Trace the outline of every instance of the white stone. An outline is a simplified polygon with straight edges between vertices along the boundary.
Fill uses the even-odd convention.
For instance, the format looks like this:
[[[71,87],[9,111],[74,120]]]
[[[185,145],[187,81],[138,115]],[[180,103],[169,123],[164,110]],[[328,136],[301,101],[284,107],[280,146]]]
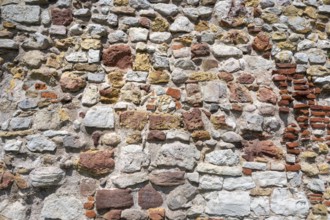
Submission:
[[[227,149],[225,150],[215,150],[207,154],[206,153],[205,161],[215,165],[221,165],[221,166],[225,165],[229,166],[236,165],[239,163],[239,156],[232,151],[231,149]]]
[[[270,202],[271,211],[278,215],[282,215],[286,216],[293,215],[302,219],[308,214],[310,205],[308,200],[304,192],[291,192],[289,189],[285,188],[275,188],[272,194],[270,199],[271,203]]]
[[[201,89],[203,97],[203,100],[206,102],[219,102],[220,98],[222,98],[226,96],[226,92],[227,87],[224,83],[211,81],[212,82],[207,82],[201,83]]]
[[[169,140],[176,140],[185,142],[189,142],[190,140],[190,136],[191,136],[189,132],[177,130],[173,131],[168,131],[166,134],[166,139]]]
[[[148,29],[142,28],[130,28],[129,31],[129,35],[130,39],[132,42],[147,41],[149,32]]]
[[[163,3],[157,3],[159,4],[154,4],[153,7],[155,10],[156,11],[163,15],[168,16],[175,16],[179,11],[177,6],[173,4]]]
[[[223,62],[220,64],[220,69],[221,71],[230,72],[230,73],[238,71],[242,69],[241,63],[237,59],[233,58],[228,58],[230,59],[227,59]]]
[[[312,179],[312,181],[311,179],[307,185],[308,188],[313,191],[317,192],[321,192],[321,193],[325,191],[325,182],[323,180],[319,179]]]
[[[96,85],[90,84],[84,90],[81,102],[82,102],[82,104],[86,106],[90,106],[94,105],[98,102],[99,96],[98,87]]]
[[[166,202],[168,207],[172,210],[176,210],[181,208],[185,208],[190,206],[188,202],[190,201],[197,192],[197,189],[193,186],[187,183],[188,184],[186,184],[179,186],[170,192],[167,197]]]
[[[171,33],[167,32],[154,32],[150,34],[150,41],[154,43],[160,44],[161,43],[167,42],[171,40]]]
[[[29,177],[31,181],[32,186],[37,187],[46,187],[60,185],[64,182],[65,172],[61,169],[57,167],[39,167],[35,169],[29,174]]]
[[[199,179],[199,188],[205,190],[222,190],[223,178],[215,175],[209,175],[205,174],[207,175],[202,175]]]
[[[92,50],[92,49],[88,51],[88,63],[96,63],[100,62],[100,51],[98,50]]]
[[[53,35],[58,35],[62,36],[66,35],[66,27],[62,25],[51,25],[49,29],[49,33]]]
[[[134,71],[131,70],[127,71],[126,77],[126,81],[131,82],[142,82],[140,83],[146,82],[148,76],[148,72],[138,71]]]
[[[233,192],[223,191],[219,191],[221,192],[212,192],[205,195],[205,198],[207,202],[205,210],[206,213],[212,215],[218,215],[239,216],[246,216],[250,214],[250,199],[249,192],[241,192],[237,191]]]
[[[49,140],[45,137],[38,134],[34,135],[27,136],[27,137],[28,142],[27,143],[27,148],[31,151],[35,152],[36,151],[40,152],[49,151],[53,151],[56,149],[56,145],[53,141]]]
[[[150,162],[150,158],[149,157],[143,150],[142,146],[138,145],[127,145],[123,147],[122,147],[120,152],[118,161],[116,164],[116,168],[117,168],[121,171],[126,173],[130,173],[139,171],[144,167],[148,166]]]
[[[0,218],[4,220],[26,220],[27,218],[26,214],[27,210],[27,207],[23,205],[23,201],[20,200],[16,201],[10,201],[6,199],[3,199],[0,203]]]
[[[227,17],[231,9],[232,5],[232,1],[228,0],[223,0],[225,1],[220,1],[215,4],[214,9],[214,13],[216,17],[218,20],[219,22],[222,19]]]
[[[267,169],[267,165],[266,163],[256,162],[244,162],[242,166],[242,167],[255,170],[265,170]]]
[[[239,167],[219,166],[207,163],[199,163],[197,166],[196,171],[200,173],[215,174],[215,175],[230,176],[241,176],[242,174],[242,169],[243,168]]]
[[[8,6],[3,6],[1,9],[1,16],[3,19],[12,21],[20,23],[33,24],[38,24],[40,20],[40,14],[41,10],[39,6],[18,5],[17,5],[6,5]]]
[[[90,108],[87,112],[84,119],[84,124],[86,127],[105,128],[114,128],[115,119],[114,112],[112,108],[108,106],[97,106]]]
[[[73,63],[80,62],[86,62],[88,61],[87,54],[84,52],[73,52],[65,56],[65,59],[69,62],[75,62]]]
[[[18,152],[20,149],[23,143],[22,141],[18,140],[10,140],[6,141],[6,142],[4,146],[4,150],[8,152]]]
[[[190,32],[194,30],[194,25],[190,22],[188,18],[183,16],[180,16],[175,19],[175,20],[170,26],[170,31],[173,32]]]
[[[113,184],[120,188],[125,188],[148,181],[148,174],[144,172],[137,172],[139,173],[127,174],[121,174],[117,176],[114,176],[110,178]]]
[[[285,172],[269,171],[264,171],[260,172],[254,172],[252,173],[252,177],[257,184],[257,185],[262,187],[277,186],[286,186],[287,184],[287,179],[286,174]]]
[[[258,197],[253,197],[251,201],[251,211],[253,211],[256,216],[267,216],[271,213],[270,212],[269,198],[265,196],[260,196]]]
[[[251,189],[256,187],[256,186],[252,178],[247,176],[243,176],[245,177],[229,178],[225,178],[224,181],[223,188],[226,190],[232,191],[233,190],[246,190]]]
[[[9,49],[18,49],[18,43],[17,45],[16,41],[9,39],[0,39],[0,48]]]
[[[51,219],[72,220],[82,220],[86,219],[84,216],[83,204],[82,204],[81,200],[73,196],[69,195],[61,195],[51,194],[51,195],[45,198],[43,208],[42,206],[41,214],[41,218],[44,219]]]
[[[217,44],[212,46],[212,51],[215,57],[220,58],[226,58],[233,57],[238,58],[242,57],[243,54],[241,50],[236,47],[232,46],[230,46],[222,44]]]

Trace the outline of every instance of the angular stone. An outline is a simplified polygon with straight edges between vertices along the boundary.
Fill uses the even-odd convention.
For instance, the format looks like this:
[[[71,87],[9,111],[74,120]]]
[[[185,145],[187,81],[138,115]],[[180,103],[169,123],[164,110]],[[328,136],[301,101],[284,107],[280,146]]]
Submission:
[[[57,167],[39,167],[35,169],[29,174],[29,177],[31,181],[32,186],[37,187],[48,187],[61,185],[64,182],[65,172],[61,169]]]
[[[185,173],[184,171],[168,170],[170,171],[162,170],[156,170],[149,174],[149,181],[156,185],[161,186],[175,186],[180,185],[185,183],[185,179],[184,177]]]
[[[192,32],[194,29],[194,25],[190,22],[188,18],[183,16],[178,16],[170,26],[169,30],[172,32]]]
[[[148,29],[142,28],[130,28],[129,31],[129,37],[132,42],[138,42],[143,41],[143,42],[147,41],[149,32]]]
[[[99,95],[98,88],[96,85],[91,84],[87,86],[84,91],[83,94],[81,101],[83,105],[87,106],[91,106],[96,104],[97,103],[99,99]]]
[[[139,184],[147,181],[148,180],[147,173],[141,172],[137,173],[129,174],[122,174],[118,176],[115,176],[111,177],[111,182],[119,188],[125,188]]]
[[[156,11],[165,16],[175,16],[179,11],[177,6],[173,4],[157,3],[159,4],[154,4],[153,6]]]
[[[102,217],[107,220],[120,220],[121,218],[121,214],[122,210],[114,209],[112,210],[111,210],[105,213]]]
[[[38,104],[36,99],[25,99],[23,100],[18,103],[18,107],[23,110],[28,110],[36,108],[38,105]]]
[[[259,32],[255,38],[254,38],[252,46],[254,50],[261,51],[266,51],[270,49],[271,49],[270,39],[268,35],[263,32]]]
[[[271,211],[278,215],[282,215],[287,216],[291,215],[303,218],[308,214],[310,206],[309,207],[309,202],[304,192],[292,192],[288,189],[286,188],[275,188],[272,194],[270,199],[270,203]]]
[[[18,140],[10,140],[6,141],[6,142],[3,148],[6,152],[16,152],[20,151],[21,147],[23,143],[22,141]]]
[[[187,170],[192,170],[196,164],[196,160],[199,159],[200,155],[199,151],[197,150],[195,146],[185,144],[177,142],[174,143],[162,145],[156,156],[155,163],[156,166],[170,166],[168,167],[175,166],[180,167]]]
[[[142,146],[138,145],[127,145],[123,147],[122,148],[119,157],[119,159],[116,165],[121,172],[130,173],[140,171],[142,168],[148,166],[150,162],[150,158],[149,157],[143,150]]]
[[[215,102],[215,103],[219,102],[220,98],[222,98],[226,96],[227,91],[227,87],[224,83],[220,82],[214,82],[210,81],[212,82],[207,82],[201,83],[201,89],[203,97],[203,100],[206,102]]]
[[[32,68],[39,68],[44,60],[45,60],[45,54],[37,50],[31,50],[33,51],[29,51],[24,54],[21,61],[29,67]]]
[[[191,52],[194,57],[206,56],[210,55],[210,50],[208,44],[204,43],[199,43],[201,44],[193,44],[191,47]]]
[[[176,188],[168,194],[166,202],[168,207],[172,210],[176,210],[178,209],[187,207],[188,204],[187,203],[196,195],[197,191],[197,189],[191,185],[189,184],[184,184],[186,185],[182,185]]]
[[[149,130],[148,134],[147,135],[147,141],[164,141],[166,139],[166,135],[163,131],[153,130]]]
[[[68,54],[65,57],[65,59],[69,62],[76,63],[80,62],[83,63],[88,61],[87,55],[86,52],[72,52]]]
[[[99,184],[99,181],[91,178],[85,178],[80,181],[80,194],[83,196],[90,196],[94,195],[95,192]]]
[[[70,25],[73,20],[72,13],[71,9],[67,8],[61,8],[63,9],[57,8],[52,8],[51,10],[51,14],[52,24],[57,25],[62,25],[66,26]]]
[[[191,131],[196,130],[202,129],[204,128],[204,124],[202,120],[202,118],[201,111],[197,108],[195,108],[189,112],[184,112],[182,113],[183,119],[183,121],[187,130]]]
[[[152,84],[168,83],[170,79],[170,74],[169,76],[168,72],[163,70],[164,71],[151,71],[148,76],[149,83]]]
[[[10,127],[14,130],[23,130],[28,129],[30,128],[32,123],[32,119],[30,118],[16,117],[11,119],[9,125],[10,123]]]
[[[241,130],[250,131],[260,132],[263,130],[262,127],[262,126],[264,119],[262,116],[256,114],[250,113],[244,113],[241,119],[242,119],[241,124]]]
[[[205,161],[215,165],[224,166],[228,166],[237,165],[239,162],[239,156],[232,151],[231,149],[226,149],[228,150],[215,150],[205,155]]]
[[[165,219],[165,209],[163,208],[150,208],[149,210],[148,208],[148,212],[149,218],[151,220],[161,220]]]
[[[22,200],[12,201],[8,200],[10,199],[3,199],[0,204],[1,204],[0,212],[1,214],[0,215],[3,220],[9,220],[13,219],[18,220],[25,220],[27,217],[28,219],[27,213],[28,209],[26,205],[25,206]]]
[[[251,203],[251,211],[254,212],[255,215],[260,216],[268,216],[270,213],[270,209],[269,198],[264,196],[259,196],[261,197],[256,197],[252,198]]]
[[[244,162],[242,166],[244,168],[255,170],[265,170],[267,169],[267,165],[266,163],[258,162]]]
[[[257,184],[257,185],[262,187],[275,186],[286,186],[287,184],[287,178],[285,172],[269,171],[264,171],[262,172],[254,172],[252,173],[252,177]]]
[[[149,120],[150,121],[149,128],[151,130],[166,130],[179,128],[181,123],[181,119],[178,115],[166,114],[151,114]]]
[[[253,100],[250,94],[248,89],[245,86],[238,84],[230,82],[228,85],[230,92],[230,100],[231,102],[246,103],[252,103],[253,101]]]
[[[242,176],[242,169],[243,168],[239,167],[219,166],[207,163],[199,163],[197,166],[196,171],[200,173],[215,174],[215,175],[228,176]]]
[[[112,67],[118,67],[122,69],[130,68],[132,65],[132,60],[130,47],[126,45],[113,45],[115,46],[111,46],[104,50],[103,51],[103,52],[102,58],[104,65]]]
[[[161,206],[163,202],[163,200],[161,194],[154,189],[151,184],[149,184],[139,190],[138,195],[138,202],[139,206],[143,209],[155,208]]]
[[[61,76],[60,80],[60,84],[63,91],[74,92],[76,92],[80,90],[86,86],[86,82],[85,79],[71,72],[64,72]]]
[[[242,53],[243,54],[241,50],[235,47],[231,46],[229,46],[221,44],[215,44],[217,45],[213,45],[212,48],[213,55],[218,58],[225,58],[234,57],[238,58],[242,57]]]
[[[265,87],[261,87],[258,91],[257,96],[259,101],[264,102],[268,102],[274,104],[276,104],[277,100],[277,96],[274,91],[270,88]]]
[[[77,166],[78,170],[82,172],[86,172],[94,176],[98,176],[103,175],[110,173],[114,169],[115,163],[113,159],[113,151],[105,150],[93,150],[95,151],[90,150],[85,152],[80,153],[79,158],[79,160]]]
[[[12,21],[20,23],[33,24],[38,24],[40,21],[40,14],[41,10],[39,6],[19,5],[6,5],[1,8],[1,15],[3,19]]]
[[[139,82],[141,83],[146,82],[148,76],[148,72],[138,71],[133,71],[129,70],[126,74],[126,81],[133,82]]]
[[[315,192],[319,192],[321,193],[325,191],[325,182],[323,180],[319,179],[312,179],[307,185],[307,187],[311,190]]]
[[[205,190],[222,190],[223,178],[215,175],[209,175],[205,174],[207,175],[202,175],[199,179],[199,188]]]
[[[168,131],[166,134],[166,139],[169,140],[177,140],[185,142],[189,142],[190,138],[190,133],[188,132],[176,130],[174,131]]]
[[[160,44],[164,42],[169,42],[171,40],[171,36],[172,37],[170,32],[154,32],[150,34],[150,41],[154,43]]]
[[[114,128],[115,118],[114,112],[112,108],[107,106],[97,106],[90,108],[87,112],[84,119],[84,124],[86,127],[105,128]]]
[[[107,209],[130,208],[134,204],[132,195],[131,195],[129,190],[125,189],[113,189],[111,190],[98,190],[96,193],[95,199],[96,209],[98,210]]]
[[[16,41],[9,39],[0,39],[0,48],[9,49],[18,49],[18,45]]]
[[[256,185],[251,177],[245,176],[241,177],[233,178],[226,178],[224,179],[223,188],[226,190],[232,191],[233,190],[248,190],[256,187]]]
[[[69,220],[78,219],[82,219],[84,218],[83,209],[83,205],[79,198],[69,195],[58,195],[54,193],[45,198],[41,212],[41,218],[48,219],[63,219]]]
[[[304,18],[299,16],[292,16],[294,17],[289,17],[288,22],[289,27],[294,31],[298,33],[304,34],[310,31],[312,27],[311,26],[310,22]]]
[[[136,111],[126,111],[120,114],[120,125],[126,128],[128,128],[136,130],[143,130],[145,126],[148,122],[148,112]]]
[[[39,152],[50,151],[54,151],[56,148],[56,144],[52,141],[43,136],[36,134],[37,135],[33,135],[27,136],[28,143],[27,141],[27,147],[30,151],[35,152],[35,151]]]
[[[250,197],[248,192],[233,192],[222,191],[218,192],[212,192],[205,195],[205,198],[207,202],[206,205],[205,211],[207,214],[214,215],[224,215],[240,217],[249,215],[250,213]]]
[[[245,155],[241,156],[246,160],[249,161],[253,161],[256,156],[256,155],[260,156],[264,155],[269,157],[273,157],[278,159],[282,158],[283,153],[281,149],[275,145],[272,141],[266,140],[264,141],[254,140],[252,141],[243,141]]]

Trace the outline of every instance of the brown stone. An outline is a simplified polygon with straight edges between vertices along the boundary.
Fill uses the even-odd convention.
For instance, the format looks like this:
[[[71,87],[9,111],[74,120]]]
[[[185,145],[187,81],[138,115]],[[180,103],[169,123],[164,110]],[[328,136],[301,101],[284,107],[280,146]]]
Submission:
[[[166,139],[166,135],[163,131],[155,130],[151,130],[148,132],[147,139],[149,141],[164,141]]]
[[[93,210],[86,210],[85,213],[86,217],[91,218],[95,218],[96,216],[96,212]]]
[[[210,119],[211,123],[214,125],[214,128],[219,129],[223,129],[227,128],[226,120],[226,116],[224,115],[212,115]]]
[[[79,187],[80,185],[80,194],[83,196],[89,196],[94,195],[95,192],[97,187],[97,180],[93,179],[82,179],[80,182]]]
[[[115,209],[130,208],[134,204],[132,195],[130,194],[130,190],[124,189],[115,189],[111,190],[98,190],[96,193],[96,198],[95,196],[96,204],[96,209],[99,210],[106,209],[110,209],[114,208]]]
[[[178,115],[166,114],[151,114],[150,116],[150,120],[149,129],[152,130],[167,130],[172,129],[179,128],[181,124],[181,119]]]
[[[233,81],[234,79],[233,75],[231,73],[225,72],[220,72],[218,75],[219,79],[223,80],[227,82]]]
[[[4,171],[6,172],[0,173],[0,190],[3,189],[5,189],[9,187],[14,181],[15,176],[10,172],[8,171]]]
[[[123,78],[124,75],[123,72],[119,71],[113,71],[108,74],[108,78],[111,83],[112,87],[119,88],[123,87],[125,83],[125,81]]]
[[[197,43],[199,44],[194,44],[191,46],[191,50],[193,57],[208,56],[210,54],[210,50],[208,44],[204,43]]]
[[[204,130],[197,130],[193,132],[192,135],[191,135],[194,141],[204,140],[208,140],[211,139],[210,133],[208,131]]]
[[[253,100],[250,94],[248,89],[244,86],[239,84],[231,83],[231,81],[228,85],[230,92],[230,101],[233,102],[244,103],[253,102]]]
[[[182,113],[183,119],[183,121],[187,130],[191,131],[195,130],[199,130],[204,128],[204,124],[202,120],[202,117],[201,112],[198,108],[194,108],[192,111],[188,112],[186,112]]]
[[[259,51],[265,51],[270,50],[272,46],[271,45],[269,41],[270,39],[268,35],[263,32],[260,32],[254,39],[252,45],[253,49]]]
[[[101,97],[100,96],[100,101],[103,103],[116,103],[118,101],[120,93],[120,90],[116,88],[106,88],[108,89],[103,89],[99,91],[99,93]]]
[[[152,186],[152,185],[149,184],[139,190],[138,195],[138,203],[141,208],[144,209],[154,208],[162,205],[163,201],[161,194],[155,190]]]
[[[86,80],[83,78],[71,72],[64,72],[61,76],[60,80],[60,84],[63,91],[72,92],[76,92],[82,89],[86,86]]]
[[[172,88],[171,87],[167,89],[166,94],[172,97],[173,98],[177,99],[178,100],[179,100],[181,96],[181,92],[180,89]]]
[[[213,59],[206,59],[202,61],[202,69],[205,71],[207,71],[211,69],[219,67],[218,66],[218,61]]]
[[[52,24],[57,25],[62,25],[66,26],[70,25],[73,20],[72,13],[71,9],[65,8],[62,9],[58,8],[53,8],[51,11]]]
[[[111,46],[106,49],[103,50],[102,58],[104,65],[112,67],[118,67],[122,69],[130,68],[132,65],[132,60],[130,47],[126,45],[113,45],[115,46]]]
[[[104,175],[109,173],[113,170],[115,163],[113,159],[113,151],[105,150],[93,150],[95,151],[90,150],[82,153],[80,153],[80,157],[78,163],[78,170],[80,171],[87,172],[92,175],[95,176]]]
[[[148,79],[151,84],[154,84],[165,83],[169,82],[170,78],[170,76],[167,71],[160,70],[158,71],[151,71],[148,76]]]
[[[41,92],[41,98],[50,99],[57,99],[57,94],[53,92]]]
[[[150,220],[164,220],[165,218],[165,209],[163,208],[152,208],[148,209],[148,215]]]
[[[84,209],[86,209],[90,210],[94,208],[94,201],[88,201],[83,204]]]
[[[160,186],[175,186],[180,185],[185,183],[185,177],[184,179],[185,172],[183,171],[163,171],[161,172],[154,172],[149,175],[149,180],[154,184]]]
[[[252,84],[254,82],[255,78],[252,74],[244,73],[242,74],[238,77],[237,81],[242,84]]]
[[[148,112],[136,111],[126,111],[120,114],[120,125],[126,128],[128,128],[136,130],[143,130],[148,121]]]
[[[266,156],[278,159],[282,158],[283,154],[282,150],[273,143],[272,141],[268,140],[263,141],[257,140],[254,140],[250,141],[242,141],[242,143],[244,147],[244,155],[242,156],[245,160],[249,161],[253,161],[255,157]]]
[[[265,87],[261,87],[258,91],[257,96],[258,100],[262,102],[268,102],[274,104],[276,104],[277,100],[277,96],[273,91],[272,89]]]
[[[200,92],[199,85],[195,83],[190,83],[186,85],[187,99],[188,104],[192,105],[193,106],[200,106],[202,103],[202,96]]]
[[[114,209],[106,213],[102,216],[105,220],[120,220],[121,218],[121,214],[122,210],[121,210]]]

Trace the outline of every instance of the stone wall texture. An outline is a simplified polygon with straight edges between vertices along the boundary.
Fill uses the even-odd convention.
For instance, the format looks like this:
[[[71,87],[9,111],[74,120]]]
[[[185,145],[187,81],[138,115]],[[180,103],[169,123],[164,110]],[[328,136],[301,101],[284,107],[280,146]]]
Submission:
[[[330,152],[330,0],[0,0],[0,220],[163,220],[262,220],[330,220]]]

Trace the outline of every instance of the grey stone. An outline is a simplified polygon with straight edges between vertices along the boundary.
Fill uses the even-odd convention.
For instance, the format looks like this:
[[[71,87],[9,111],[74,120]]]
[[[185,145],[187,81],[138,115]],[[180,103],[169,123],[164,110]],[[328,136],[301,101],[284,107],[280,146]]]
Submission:
[[[177,6],[173,4],[157,3],[159,4],[154,4],[153,6],[154,10],[165,16],[175,16],[179,11]]]
[[[114,176],[110,178],[113,184],[118,187],[121,188],[125,188],[148,181],[148,174],[144,172],[137,172],[139,173],[125,174],[121,174],[117,176]]]
[[[293,215],[299,218],[303,218],[308,214],[310,206],[309,207],[309,202],[304,193],[305,192],[291,192],[289,189],[285,188],[275,188],[270,198],[270,203],[271,211],[278,215],[282,215],[286,216]]]
[[[86,28],[86,32],[90,34],[92,36],[98,35],[99,36],[105,36],[107,35],[107,31],[105,27],[101,25],[97,24],[88,24]]]
[[[127,173],[131,173],[139,171],[144,167],[148,166],[150,162],[150,158],[149,157],[143,150],[142,146],[136,145],[129,145],[122,147],[122,148],[120,152],[119,159],[116,165],[120,171]]]
[[[270,209],[269,198],[265,196],[261,196],[257,197],[253,197],[251,200],[251,211],[257,216],[268,216],[270,213]]]
[[[264,121],[263,125],[263,129],[268,132],[271,133],[275,132],[279,130],[281,126],[280,121],[275,117],[271,117],[269,118],[265,118]]]
[[[72,62],[76,63],[81,62],[86,62],[88,61],[87,54],[84,52],[74,52],[67,54],[65,57],[65,58],[68,62]]]
[[[215,150],[205,155],[205,161],[215,165],[226,166],[224,165],[228,166],[237,165],[239,162],[239,156],[232,151],[231,149],[226,149],[228,150]]]
[[[215,175],[209,175],[205,174],[207,175],[202,175],[199,179],[199,188],[205,190],[221,190],[222,188],[223,182],[223,178]]]
[[[80,8],[82,9],[78,9],[73,12],[73,15],[79,17],[86,17],[90,16],[91,12],[90,13],[90,9],[86,8]]]
[[[139,9],[148,9],[150,6],[150,4],[148,0],[129,0],[129,5],[134,8]]]
[[[57,136],[65,136],[69,135],[69,132],[64,130],[60,131],[54,130],[48,130],[43,132],[43,136],[51,138]]]
[[[19,5],[6,5],[1,8],[1,14],[2,18],[8,20],[20,23],[33,24],[38,24],[40,21],[40,14],[41,10],[39,6]]]
[[[297,49],[298,51],[305,50],[312,48],[315,48],[316,47],[316,43],[313,41],[307,39],[303,39],[305,40],[300,41],[297,46]]]
[[[275,4],[273,0],[262,0],[260,1],[260,5],[264,10],[264,8],[273,7]]]
[[[326,62],[327,58],[326,54],[324,53],[326,52],[320,49],[311,49],[307,51],[308,58],[311,64],[324,64]]]
[[[330,14],[330,5],[322,5],[318,7],[318,11],[321,13],[328,14]]]
[[[77,149],[82,148],[83,145],[82,144],[78,136],[68,135],[64,137],[63,138],[63,147],[71,149]]]
[[[191,145],[184,144],[179,142],[174,142],[176,143],[165,144],[161,147],[157,154],[155,164],[157,166],[175,166],[188,170],[192,170],[196,164],[196,160],[199,159],[200,155],[199,151],[197,150],[195,146]]]
[[[308,188],[313,191],[317,192],[321,192],[321,193],[325,191],[325,182],[323,180],[319,179],[312,179],[307,185]]]
[[[58,109],[51,110],[45,109],[41,109],[43,110],[38,111],[35,113],[33,121],[34,121],[33,127],[34,129],[43,130],[52,129],[56,129],[59,127],[60,123],[60,118],[59,114]]]
[[[190,19],[194,21],[196,21],[198,18],[200,14],[199,13],[198,9],[193,7],[184,7],[182,11],[184,15],[188,17]]]
[[[108,35],[108,39],[109,43],[110,43],[127,42],[128,40],[128,36],[124,31],[120,30],[114,30],[116,31],[112,32]]]
[[[72,2],[72,0],[58,0],[56,4],[57,6],[62,7],[70,7]]]
[[[38,134],[34,135],[31,135],[27,136],[27,141],[28,139],[27,146],[27,147],[30,151],[35,152],[53,151],[56,149],[56,144],[52,141],[49,140],[45,137]]]
[[[84,89],[83,95],[81,100],[82,104],[86,106],[90,106],[94,105],[98,102],[99,98],[99,96],[98,87],[96,85],[90,84]]]
[[[11,201],[8,199],[3,199],[0,203],[0,217],[4,220],[9,220],[13,219],[18,220],[23,220],[27,219],[27,215],[28,207],[24,205],[24,201],[20,199],[16,201]]]
[[[203,18],[207,18],[212,15],[213,9],[210,7],[201,6],[199,7],[198,8],[198,12],[200,17]]]
[[[31,181],[32,186],[37,187],[46,187],[55,186],[63,184],[65,175],[65,172],[61,169],[57,167],[39,167],[35,169],[29,174],[29,177]]]
[[[45,25],[49,25],[51,22],[51,18],[49,13],[48,10],[43,10],[41,13],[41,23]]]
[[[80,24],[73,24],[69,29],[69,34],[72,35],[82,35],[84,31],[82,27],[84,27]]]
[[[98,83],[104,82],[105,74],[104,72],[90,73],[90,71],[87,75],[87,79],[89,82]]]
[[[222,44],[216,44],[212,46],[212,51],[214,56],[218,58],[226,58],[233,57],[238,58],[242,57],[242,51],[236,47],[232,46],[230,46]]]
[[[147,213],[141,210],[137,209],[126,209],[121,212],[121,217],[122,219],[133,220],[148,220],[148,217]]]
[[[28,129],[30,128],[32,123],[32,119],[31,118],[21,117],[15,117],[17,118],[12,118],[10,121],[10,127],[14,130],[23,130]]]
[[[221,135],[221,139],[226,142],[230,143],[234,143],[241,142],[242,138],[238,133],[231,131],[227,131],[229,132],[226,132]]]
[[[311,30],[311,26],[310,22],[303,17],[297,16],[293,17],[289,17],[288,22],[289,27],[294,31],[300,33],[305,33]]]
[[[18,45],[16,41],[9,39],[0,39],[0,48],[7,49],[18,49]]]
[[[240,191],[233,192],[222,191],[218,192],[213,192],[209,193],[204,196],[207,202],[206,205],[205,211],[207,214],[214,215],[219,215],[238,216],[236,217],[242,216],[246,216],[250,214],[250,199],[249,192],[238,192]]]
[[[169,61],[167,57],[156,55],[158,54],[154,54],[154,56],[152,58],[153,67],[156,69],[162,68],[160,69],[165,69],[169,68]]]
[[[244,168],[255,170],[265,170],[267,169],[267,165],[266,163],[258,162],[244,162],[242,166]]]
[[[105,128],[114,128],[115,124],[115,119],[114,112],[112,108],[107,106],[94,106],[88,110],[86,114],[83,122],[86,127]]]
[[[294,57],[297,63],[301,63],[304,64],[308,63],[308,55],[306,53],[298,52],[300,53],[295,53]]]
[[[252,177],[257,184],[257,185],[262,187],[277,186],[286,186],[287,184],[287,179],[286,174],[285,172],[269,171],[264,171],[260,172],[254,172],[252,173]]]
[[[18,103],[18,107],[23,110],[28,110],[33,109],[37,107],[38,103],[36,99],[25,99],[23,100]]]
[[[177,84],[181,84],[185,82],[185,80],[186,82],[188,78],[187,74],[186,74],[180,69],[177,68],[173,70],[171,74],[171,78],[173,82],[173,83]]]
[[[243,176],[245,177],[229,178],[225,178],[224,181],[223,188],[226,190],[232,191],[233,190],[248,190],[256,187],[256,186],[252,178],[247,176]]]
[[[237,59],[233,58],[230,58],[226,60],[220,64],[220,70],[223,71],[231,73],[234,72],[238,71],[242,69],[241,63]]]
[[[22,57],[22,59],[21,61],[29,67],[32,68],[39,68],[44,60],[45,58],[45,54],[40,51],[36,50],[26,52]]]
[[[131,27],[134,26],[138,26],[139,24],[139,19],[136,17],[125,17],[121,20],[121,24],[123,24]]]
[[[183,16],[180,16],[175,19],[175,20],[170,26],[170,28],[169,28],[171,32],[190,32],[194,30],[194,25],[190,22],[188,18]]]
[[[255,56],[245,55],[243,56],[244,64],[245,68],[255,73],[263,73],[273,68],[274,66],[274,62],[270,60],[268,60],[260,56]]]
[[[232,6],[232,2],[229,0],[225,0],[223,1],[217,2],[214,7],[214,13],[218,21],[227,17],[230,11]]]
[[[242,130],[253,131],[260,132],[263,130],[262,127],[262,126],[264,119],[263,117],[257,114],[249,113],[245,112],[247,113],[243,113],[241,124],[241,128]]]
[[[22,141],[18,140],[10,140],[6,141],[6,142],[3,148],[3,149],[8,152],[16,152],[20,151],[21,147],[23,143]]]
[[[215,175],[228,176],[242,176],[242,168],[240,167],[221,166],[219,166],[207,163],[199,163],[197,166],[196,171],[200,173],[215,174]]]
[[[171,39],[171,33],[169,32],[154,32],[150,34],[150,40],[151,42],[159,44],[165,42],[169,42]]]
[[[201,89],[203,97],[203,100],[206,102],[219,102],[220,98],[226,97],[227,91],[227,87],[224,83],[220,82],[216,82],[212,81],[214,82],[207,82],[201,83]]]
[[[115,14],[111,13],[106,16],[107,20],[106,21],[108,25],[113,26],[117,26],[118,24],[118,16]]]
[[[67,31],[66,32],[66,27],[62,25],[51,25],[49,29],[49,33],[52,35],[56,35],[65,36]]]
[[[71,195],[62,195],[52,194],[45,198],[43,206],[41,212],[41,217],[47,219],[55,219],[68,220],[85,219],[84,216],[83,204],[82,203],[79,199]]]
[[[186,207],[190,205],[188,204],[187,204],[196,194],[197,193],[197,189],[193,186],[187,183],[188,184],[186,184],[179,186],[172,191],[168,194],[166,202],[168,207],[172,210],[175,210],[183,208],[188,208]]]
[[[198,216],[200,216],[204,214],[205,210],[206,202],[202,195],[198,194],[197,194],[195,198],[191,201],[191,206],[187,211],[187,216],[191,218]]]
[[[36,33],[32,35],[22,43],[22,47],[26,49],[36,49],[40,50],[41,49],[45,49],[49,47],[50,43],[50,41],[48,37],[40,33]]]
[[[149,32],[148,29],[142,28],[130,28],[128,32],[129,32],[129,37],[132,42],[136,42],[143,41],[143,42],[147,41]]]
[[[192,59],[180,59],[176,61],[174,65],[177,69],[178,68],[185,70],[195,70],[197,69],[196,66],[193,61],[190,60]]]
[[[138,71],[128,70],[126,75],[125,78],[126,76],[126,81],[133,82],[140,82],[142,83],[147,81],[148,73],[149,72]]]
[[[176,130],[174,131],[168,131],[166,134],[166,139],[169,140],[173,141],[177,140],[178,141],[189,142],[190,140],[190,136],[191,136],[189,132],[182,131]]]

